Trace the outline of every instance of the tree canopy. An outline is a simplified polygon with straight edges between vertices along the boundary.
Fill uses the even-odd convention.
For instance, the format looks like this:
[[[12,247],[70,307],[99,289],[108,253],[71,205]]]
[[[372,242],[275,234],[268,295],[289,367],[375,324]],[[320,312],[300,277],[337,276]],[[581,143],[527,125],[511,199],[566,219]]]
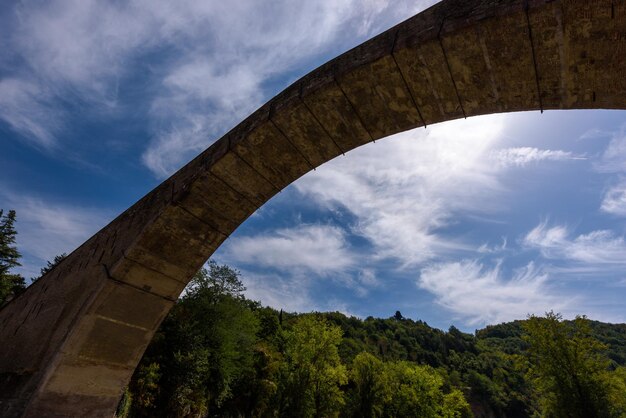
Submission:
[[[445,332],[405,317],[398,311],[388,319],[348,317],[338,312],[297,314],[278,311],[247,299],[240,272],[210,260],[205,269],[199,271],[156,333],[122,397],[117,413],[121,417],[390,417],[469,417],[626,418],[626,324],[604,324],[582,316],[567,322],[558,314],[549,311],[544,317],[530,316],[527,320],[489,326],[471,335],[453,327]],[[21,256],[16,245],[16,212],[0,210],[0,306],[25,289],[24,279],[11,271],[19,265]],[[42,276],[65,258],[63,253],[41,269]]]
[[[170,416],[189,417],[444,417],[448,418],[483,417],[623,417],[626,394],[626,372],[625,368],[626,326],[593,322],[582,317],[572,321],[563,321],[556,313],[488,327],[472,335],[452,327],[446,332],[395,314],[388,319],[374,318],[359,319],[335,312],[300,314],[278,311],[247,299],[239,271],[211,261],[193,280],[157,333],[135,373],[120,405],[119,416],[146,417]],[[585,413],[562,412],[566,406]],[[583,391],[575,395],[576,381]]]
[[[524,324],[525,338],[529,345],[526,355],[528,362],[527,374],[539,396],[540,411],[546,417],[567,418],[626,417],[626,393],[623,386],[623,372],[615,373],[609,370],[610,361],[605,354],[606,346],[593,337],[589,320],[582,316],[577,317],[573,322],[563,322],[561,315],[550,312],[544,317],[531,316]]]

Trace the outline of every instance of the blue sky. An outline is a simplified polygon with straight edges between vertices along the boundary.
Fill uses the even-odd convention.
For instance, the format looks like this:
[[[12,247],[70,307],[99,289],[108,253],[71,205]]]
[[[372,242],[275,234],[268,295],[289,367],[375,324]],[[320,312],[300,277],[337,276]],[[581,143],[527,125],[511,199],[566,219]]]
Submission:
[[[626,321],[626,113],[619,111],[549,111],[485,116],[436,125],[377,141],[335,159],[289,186],[245,222],[213,257],[242,270],[250,297],[286,310],[336,310],[359,316],[389,317],[396,311],[444,329],[451,324],[468,330],[553,309],[566,315],[585,314],[595,319],[619,323]],[[58,253],[69,252],[282,89],[308,71],[433,3],[403,0],[316,0],[311,2],[235,0],[229,2],[140,0],[126,2],[86,0],[42,1],[3,1],[0,15],[0,208],[17,210],[18,245],[24,256],[21,273],[29,278]]]

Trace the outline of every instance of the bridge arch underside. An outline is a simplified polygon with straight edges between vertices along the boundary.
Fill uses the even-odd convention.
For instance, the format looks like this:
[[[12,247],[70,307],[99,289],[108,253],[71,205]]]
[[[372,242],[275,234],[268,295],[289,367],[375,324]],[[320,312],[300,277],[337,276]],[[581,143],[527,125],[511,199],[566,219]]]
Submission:
[[[282,189],[317,166],[356,147],[405,130],[463,117],[502,112],[557,109],[626,109],[626,2],[617,0],[506,0],[445,0],[316,69],[286,89],[74,251],[68,258],[0,311],[0,416],[112,416],[122,391],[158,326],[194,273],[217,248],[247,217]]]

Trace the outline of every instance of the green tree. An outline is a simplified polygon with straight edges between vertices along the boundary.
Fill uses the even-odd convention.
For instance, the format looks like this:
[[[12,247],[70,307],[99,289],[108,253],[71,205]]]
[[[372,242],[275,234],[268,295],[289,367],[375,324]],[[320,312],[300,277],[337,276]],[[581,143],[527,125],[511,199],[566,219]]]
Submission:
[[[211,388],[212,402],[217,406],[225,399],[231,396],[231,385],[246,370],[251,369],[253,362],[253,348],[256,342],[259,324],[258,319],[250,309],[250,302],[245,299],[243,293],[245,289],[241,281],[239,272],[225,265],[221,266],[211,260],[208,271],[202,270],[192,281],[190,290],[184,302],[185,307],[194,318],[192,322],[195,330],[202,336],[202,344],[208,347],[210,374],[209,384]]]
[[[474,417],[469,404],[461,391],[457,389],[453,389],[450,393],[444,395],[443,399],[443,403],[441,411],[441,418],[469,418]]]
[[[132,401],[132,394],[127,386],[123,391],[122,397],[120,401],[116,410],[115,416],[121,418],[127,418],[130,416]]]
[[[383,413],[385,404],[391,395],[388,391],[384,363],[372,354],[363,351],[354,358],[349,375],[350,378],[349,403],[348,407],[350,416],[355,417],[370,418],[381,417]]]
[[[279,374],[282,362],[282,356],[278,350],[278,346],[282,340],[278,312],[270,308],[260,308],[252,310],[260,322],[257,334],[258,339],[253,348],[253,364],[251,368],[247,368],[243,376],[236,380],[232,387],[232,396],[223,404],[221,412],[224,416],[228,413],[235,413],[239,416],[266,417],[273,417],[277,408],[277,397]]]
[[[460,391],[455,389],[446,395],[442,390],[443,378],[433,367],[419,365],[404,361],[385,363],[389,391],[392,395],[386,405],[383,416],[390,417],[441,418],[464,418],[472,416],[469,405]]]
[[[0,208],[0,306],[25,289],[25,280],[19,275],[10,273],[11,269],[21,265],[18,260],[22,257],[16,246],[16,237],[17,233],[14,226],[16,219],[16,214],[14,210],[10,210],[5,216],[4,211]]]
[[[240,380],[249,377],[254,364],[254,348],[257,340],[258,320],[252,309],[257,305],[245,299],[242,292],[246,289],[241,282],[239,272],[226,266],[221,266],[211,261],[206,269],[200,270],[192,280],[185,295],[179,300],[163,323],[149,347],[131,381],[135,413],[141,416],[164,416],[189,417],[238,415],[237,410],[233,413],[222,413],[224,404],[234,396],[232,389]]]
[[[63,253],[54,257],[53,261],[48,260],[46,266],[45,266],[40,269],[40,273],[39,277],[32,278],[31,281],[34,281],[33,282],[37,280],[49,272],[67,257],[67,253]]]
[[[591,336],[590,321],[580,315],[571,323],[563,321],[560,314],[550,312],[544,317],[531,316],[524,325],[526,333],[524,337],[530,346],[527,352],[528,368],[527,377],[531,379],[538,393],[540,409],[543,416],[558,418],[576,418],[613,417],[622,416],[623,412],[612,400],[626,397],[626,393],[616,394],[615,390],[620,390],[620,385],[612,385],[613,379],[608,369],[609,361],[603,354],[607,347]]]
[[[392,395],[385,410],[385,416],[392,417],[407,417],[424,418],[437,417],[442,398],[440,390],[444,380],[432,369],[427,366],[420,366],[405,361],[385,363],[388,377],[388,387]]]
[[[342,338],[342,332],[339,327],[328,323],[325,319],[317,315],[305,315],[298,318],[290,330],[285,332],[284,341],[284,363],[281,371],[280,410],[280,416],[304,418],[311,417],[328,417],[337,416],[344,403],[343,394],[339,387],[347,382],[346,368],[341,363],[338,351],[338,347]]]
[[[626,367],[619,367],[610,374],[609,384],[610,388],[609,393],[609,403],[613,406],[615,416],[626,417]]]
[[[155,407],[157,398],[159,394],[159,381],[161,377],[159,363],[144,364],[143,362],[138,366],[131,384],[132,397],[132,402],[137,410],[144,412],[145,411],[149,411]]]
[[[225,297],[235,298],[240,300],[244,299],[243,293],[246,289],[241,280],[241,276],[240,272],[226,265],[220,265],[213,260],[208,261],[208,269],[202,268],[192,279],[189,285],[186,300],[198,298],[216,300]]]

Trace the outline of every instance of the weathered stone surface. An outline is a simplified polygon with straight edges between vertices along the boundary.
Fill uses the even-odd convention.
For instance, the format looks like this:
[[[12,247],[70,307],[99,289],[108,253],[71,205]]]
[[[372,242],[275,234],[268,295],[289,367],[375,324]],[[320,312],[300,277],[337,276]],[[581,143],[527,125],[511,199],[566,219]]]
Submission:
[[[176,205],[169,205],[165,209],[152,224],[144,230],[139,238],[133,245],[132,249],[126,252],[127,258],[150,267],[156,258],[171,266],[177,266],[177,271],[167,271],[165,267],[155,269],[173,277],[181,277],[179,271],[182,271],[183,277],[191,277],[201,266],[206,259],[206,254],[212,254],[226,237],[221,233],[182,208]]]
[[[280,191],[245,161],[240,158],[236,153],[232,152],[226,155],[209,168],[210,173],[234,190],[259,207],[266,201]]]
[[[338,80],[339,85],[359,115],[362,122],[374,140],[380,138],[422,125],[422,119],[392,55],[388,55],[376,61],[356,69]]]
[[[258,206],[258,205],[242,194],[238,192],[230,186],[210,173],[207,173],[196,180],[191,187],[188,193],[179,200],[178,204],[191,213],[205,222],[224,235],[227,235],[238,227]]]
[[[362,123],[348,100],[337,84],[333,81],[322,88],[303,97],[303,100],[316,118],[344,153],[345,152],[372,141],[372,138]]]
[[[186,285],[186,282],[179,281],[160,272],[144,266],[127,258],[122,258],[118,264],[111,269],[110,274],[111,278],[130,285],[145,292],[154,294],[165,298],[174,300],[178,297]]]
[[[127,366],[137,357],[141,355],[141,349],[142,343],[149,339],[149,330],[131,326],[125,323],[114,321],[105,318],[95,317],[91,326],[77,353],[78,358],[89,360],[99,364],[114,365],[122,367]],[[63,370],[59,369],[53,376],[59,375],[63,376]],[[59,378],[60,381],[64,380]]]
[[[542,104],[544,109],[556,109],[563,108],[567,99],[567,93],[561,75],[564,62],[563,37],[562,15],[557,3],[552,3],[539,8],[531,8],[528,13],[533,39]]]
[[[440,41],[450,69],[451,77],[454,81],[465,116],[471,116],[483,113],[485,109],[489,114],[498,111],[496,88],[488,71],[479,33],[477,27],[469,27],[445,35]]]
[[[426,125],[463,117],[463,109],[451,74],[440,41],[435,39],[407,47],[394,52],[397,62],[403,73]]]
[[[95,309],[94,315],[101,319],[115,323],[149,331],[154,330],[157,328],[161,318],[165,316],[174,303],[167,298],[145,291],[147,290],[132,287],[121,283],[107,283],[107,288],[101,292],[99,300],[94,303]]]
[[[276,116],[272,119],[276,126],[301,152],[311,166],[316,167],[328,161],[342,153],[342,151],[325,130],[321,124],[309,110],[304,102],[298,100],[298,102],[293,102],[279,111]]]
[[[60,418],[71,417],[110,418],[112,417],[120,398],[119,394],[115,396],[106,396],[101,394],[95,395],[89,395],[76,393],[71,395],[57,392],[45,391],[37,398],[37,403],[29,407],[22,416],[25,418]],[[114,379],[107,379],[108,376],[100,370],[96,369],[90,369],[92,373],[96,372],[103,377],[103,381],[109,380],[112,384]],[[93,384],[88,387],[94,387]],[[117,384],[121,384],[118,380]]]
[[[51,392],[56,393],[70,393],[73,395],[95,395],[109,397],[117,397],[119,390],[117,386],[125,381],[128,370],[123,368],[115,369],[107,367],[87,361],[79,362],[59,367],[58,374],[51,378],[47,385],[47,389]]]
[[[486,69],[486,76],[494,92],[495,104],[498,111],[511,111],[524,110],[536,108],[539,101],[539,93],[533,55],[533,46],[526,12],[521,5],[516,11],[496,19],[485,20],[477,29],[481,49],[483,53]]]
[[[610,0],[583,1],[578,0],[562,3],[562,16],[564,28],[565,87],[568,92],[568,105],[578,108],[600,107],[620,108],[626,98],[626,64],[624,52],[626,47],[626,20],[624,16],[625,7],[624,2],[614,2]]]
[[[0,417],[34,417],[111,416],[120,395],[155,330],[197,269],[244,220],[288,184],[333,157],[376,139],[411,128],[473,115],[522,110],[588,108],[626,108],[626,2],[606,0],[445,0],[316,69],[282,92],[84,243],[53,270],[0,310]]]
[[[276,128],[275,124],[268,120],[243,137],[236,137],[232,139],[234,152],[277,189],[280,190],[313,168],[304,157],[299,149],[281,132]]]

